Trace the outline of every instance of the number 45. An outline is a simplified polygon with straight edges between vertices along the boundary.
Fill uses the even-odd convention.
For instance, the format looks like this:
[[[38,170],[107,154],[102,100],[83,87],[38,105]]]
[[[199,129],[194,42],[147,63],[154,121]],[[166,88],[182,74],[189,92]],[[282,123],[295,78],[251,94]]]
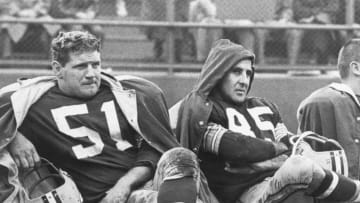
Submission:
[[[227,108],[226,111],[229,123],[228,122],[229,129],[235,132],[243,133],[245,135],[252,137],[256,137],[254,132],[251,129],[251,127],[249,123],[245,117],[240,113],[236,110],[232,108]],[[259,106],[261,107],[256,107],[247,109],[248,112],[255,122],[256,126],[260,129],[259,130],[265,131],[267,130],[274,131],[274,126],[270,121],[266,120],[262,121],[260,118],[261,115],[268,114],[273,114],[273,113],[269,107],[265,106]]]

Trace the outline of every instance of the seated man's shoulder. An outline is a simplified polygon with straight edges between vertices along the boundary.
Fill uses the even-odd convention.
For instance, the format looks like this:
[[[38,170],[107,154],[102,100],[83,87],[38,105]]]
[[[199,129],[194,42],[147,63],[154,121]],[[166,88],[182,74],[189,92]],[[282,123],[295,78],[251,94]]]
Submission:
[[[150,95],[157,94],[163,94],[163,92],[161,88],[156,84],[153,82],[141,77],[130,75],[118,75],[114,77],[127,89],[133,89],[137,91],[139,91],[150,94]]]
[[[252,96],[247,98],[247,103],[252,105],[259,106],[277,106],[273,102],[265,98],[261,97]]]
[[[3,86],[0,90],[0,99],[1,101],[5,101],[10,100],[11,95],[18,90],[24,86],[24,85],[28,85],[28,80],[31,80],[26,78],[21,78],[16,81],[16,82],[8,84],[8,85]],[[24,83],[25,80],[25,84]]]
[[[55,77],[53,76],[37,76],[39,77],[29,78],[18,78],[16,82],[8,84],[0,89],[0,95],[2,95],[5,93],[15,92],[16,91],[22,88],[30,86],[41,83],[45,83],[50,81],[54,81]]]
[[[308,103],[326,103],[335,102],[343,99],[343,93],[340,91],[335,90],[329,87],[330,86],[324,86],[326,87],[322,87],[312,92],[305,100]]]
[[[325,86],[314,91],[300,103],[299,108],[313,109],[322,108],[320,109],[338,108],[341,106],[347,106],[349,103],[354,101],[345,93],[344,92],[333,89],[328,86]]]

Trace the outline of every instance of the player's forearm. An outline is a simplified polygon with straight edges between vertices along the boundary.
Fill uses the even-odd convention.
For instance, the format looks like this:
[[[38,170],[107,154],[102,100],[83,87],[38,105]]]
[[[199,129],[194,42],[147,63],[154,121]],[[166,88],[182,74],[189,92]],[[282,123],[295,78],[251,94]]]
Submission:
[[[202,151],[213,153],[221,157],[227,161],[232,162],[242,163],[251,162],[257,162],[262,161],[273,158],[287,149],[285,145],[256,138],[247,136],[240,133],[236,133],[231,131],[224,128],[218,124],[210,123],[206,132],[204,136],[202,147]]]
[[[239,136],[238,133],[227,132],[223,137],[220,143],[219,148],[219,156],[223,157],[226,160],[230,162],[241,163],[249,163],[262,161],[270,159],[274,157],[279,153],[280,147],[272,142],[266,141],[261,139],[244,136]]]
[[[137,166],[139,167],[134,167],[128,171],[128,173],[118,180],[118,182],[111,189],[106,192],[106,196],[99,202],[101,203],[118,202],[126,202],[126,201],[129,197],[131,193],[131,192],[151,178],[152,173],[150,168],[142,166]]]
[[[131,189],[132,190],[138,187],[146,182],[151,179],[153,173],[151,168],[146,166],[138,166],[131,169],[121,178],[119,180],[114,187],[130,187]]]

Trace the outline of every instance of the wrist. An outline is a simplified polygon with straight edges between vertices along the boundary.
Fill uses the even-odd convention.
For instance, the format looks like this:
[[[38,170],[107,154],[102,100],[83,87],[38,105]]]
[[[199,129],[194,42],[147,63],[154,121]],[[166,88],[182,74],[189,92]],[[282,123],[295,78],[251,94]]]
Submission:
[[[284,143],[280,142],[274,142],[275,155],[276,156],[283,153],[288,150],[288,148]]]
[[[107,191],[107,193],[112,192],[110,191],[115,191],[119,189],[122,190],[131,190],[131,186],[130,184],[126,184],[125,181],[123,181],[120,179],[112,188]]]
[[[148,167],[142,166],[139,166],[132,168],[129,172],[119,179],[113,188],[120,188],[122,187],[127,188],[130,190],[136,189],[138,187],[146,182],[151,179],[152,175],[151,174],[151,169]]]

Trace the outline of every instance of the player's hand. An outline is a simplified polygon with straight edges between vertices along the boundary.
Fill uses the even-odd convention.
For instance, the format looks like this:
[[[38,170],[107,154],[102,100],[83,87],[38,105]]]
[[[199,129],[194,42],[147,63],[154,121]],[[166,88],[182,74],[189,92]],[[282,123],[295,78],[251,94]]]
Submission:
[[[19,17],[29,18],[33,18],[37,17],[37,15],[36,11],[35,11],[31,9],[25,9],[23,10],[22,10],[17,13]]]
[[[316,20],[322,23],[326,24],[330,24],[331,22],[331,18],[329,14],[327,13],[322,12],[316,15]]]
[[[79,12],[75,14],[75,17],[79,19],[91,19],[95,18],[96,13],[94,12],[88,11],[90,12]]]
[[[129,185],[126,185],[118,183],[112,188],[108,191],[106,196],[102,199],[100,203],[126,203],[129,196],[131,192],[131,189]]]
[[[37,163],[40,163],[40,158],[33,144],[25,137],[22,134],[18,133],[9,145],[8,148],[9,151],[18,167],[21,168],[30,168],[34,167]]]
[[[271,159],[265,161],[252,163],[251,166],[254,170],[259,171],[263,171],[272,170],[280,168],[283,164],[288,158],[289,157],[285,154],[282,154],[278,156]]]
[[[315,19],[315,17],[313,16],[311,16],[307,18],[303,18],[298,21],[301,23],[312,23]]]

